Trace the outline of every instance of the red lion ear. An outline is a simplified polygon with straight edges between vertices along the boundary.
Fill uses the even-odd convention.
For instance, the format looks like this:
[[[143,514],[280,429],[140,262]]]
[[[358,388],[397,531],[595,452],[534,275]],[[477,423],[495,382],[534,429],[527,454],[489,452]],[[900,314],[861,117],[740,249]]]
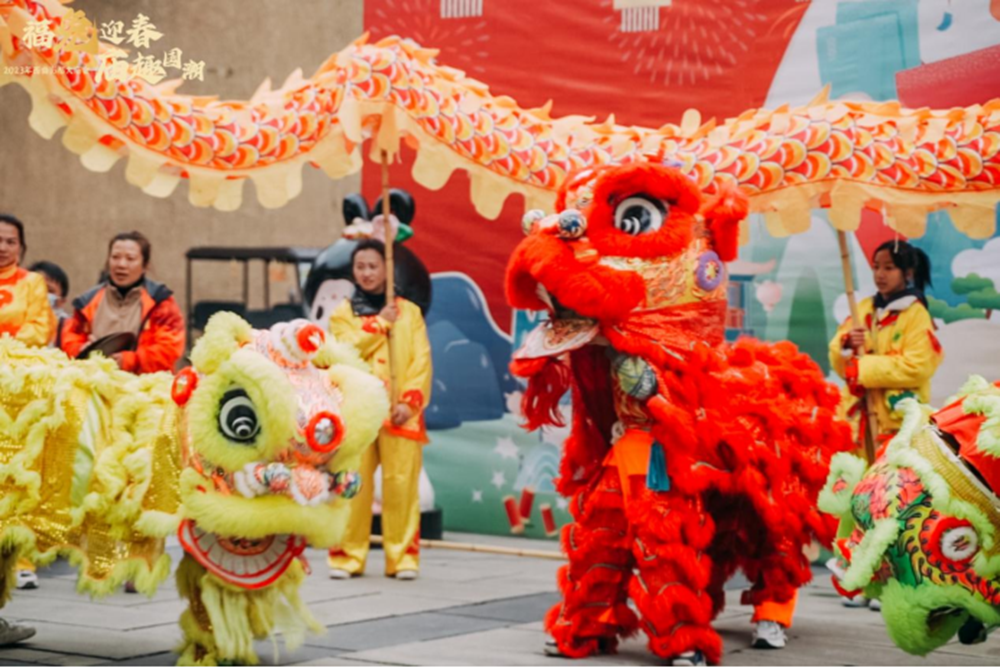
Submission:
[[[171,396],[174,402],[179,406],[183,406],[188,402],[198,383],[198,373],[190,366],[181,370],[175,377],[171,390]]]
[[[736,259],[738,253],[739,231],[739,223],[749,215],[749,202],[747,197],[736,185],[726,181],[718,182],[718,190],[714,198],[707,203],[702,210],[713,239],[713,244],[721,259],[726,262]]]

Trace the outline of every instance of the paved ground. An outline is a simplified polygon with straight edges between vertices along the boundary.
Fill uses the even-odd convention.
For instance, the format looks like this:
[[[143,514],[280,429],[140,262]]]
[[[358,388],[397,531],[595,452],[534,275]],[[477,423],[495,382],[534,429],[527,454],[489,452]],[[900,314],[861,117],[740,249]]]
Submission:
[[[541,621],[547,608],[554,602],[556,561],[425,549],[420,580],[402,583],[381,576],[382,552],[373,551],[367,576],[346,581],[327,580],[322,552],[312,551],[309,556],[315,570],[303,592],[316,617],[329,628],[324,636],[311,638],[293,653],[281,647],[276,659],[271,643],[261,643],[258,649],[265,664],[356,666],[388,664],[417,665],[640,665],[653,663],[640,640],[627,641],[618,655],[572,663],[542,655],[544,636]],[[183,607],[172,586],[166,586],[153,598],[120,594],[98,603],[75,594],[73,572],[64,564],[59,564],[43,573],[39,590],[19,592],[2,614],[38,627],[38,635],[16,648],[0,650],[0,665],[171,665],[176,657],[170,652],[180,637],[176,621]],[[879,613],[842,608],[826,577],[817,577],[817,582],[804,590],[789,647],[782,651],[750,650],[750,609],[738,606],[738,583],[733,583],[729,607],[716,623],[726,642],[727,665],[1000,665],[1000,638],[972,648],[952,644],[925,660],[904,654],[889,643]],[[519,548],[556,549],[554,544],[528,540],[450,534],[450,540],[485,542]]]

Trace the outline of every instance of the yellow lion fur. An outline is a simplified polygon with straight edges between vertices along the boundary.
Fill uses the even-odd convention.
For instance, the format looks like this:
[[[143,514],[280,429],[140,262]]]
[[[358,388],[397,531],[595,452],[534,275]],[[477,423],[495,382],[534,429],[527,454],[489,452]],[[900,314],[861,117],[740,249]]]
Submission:
[[[163,541],[187,518],[211,533],[248,538],[291,533],[303,536],[316,547],[339,543],[347,520],[347,502],[341,498],[317,507],[304,507],[283,496],[261,496],[250,498],[217,492],[208,477],[183,459],[183,442],[212,465],[234,472],[249,462],[269,462],[294,437],[297,406],[294,389],[281,369],[247,345],[255,335],[250,325],[234,314],[214,315],[190,357],[201,381],[184,410],[177,409],[170,397],[171,374],[132,376],[107,359],[70,360],[57,350],[32,350],[4,336],[0,343],[0,447],[0,487],[0,605],[8,599],[13,587],[15,562],[21,555],[42,564],[62,555],[79,568],[78,590],[96,596],[107,595],[129,580],[143,593],[152,594],[170,572],[170,557],[163,552]],[[185,638],[179,663],[190,665],[215,665],[218,661],[257,664],[252,641],[282,632],[289,646],[302,641],[307,630],[322,632],[297,595],[306,573],[298,559],[270,586],[252,591],[227,584],[186,554],[176,573],[178,591],[191,603],[180,622]],[[350,347],[328,340],[314,356],[313,365],[325,372],[340,391],[346,433],[328,467],[331,472],[356,471],[364,449],[374,440],[390,409],[384,387]],[[261,435],[252,447],[236,447],[220,436],[217,422],[219,397],[234,385],[243,388],[259,413]],[[59,528],[54,532],[40,530],[42,526]]]

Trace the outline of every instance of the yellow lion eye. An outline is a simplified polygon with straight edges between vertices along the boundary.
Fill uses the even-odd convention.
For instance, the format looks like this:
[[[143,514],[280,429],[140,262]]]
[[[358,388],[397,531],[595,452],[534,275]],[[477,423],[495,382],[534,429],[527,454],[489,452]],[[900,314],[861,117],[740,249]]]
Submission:
[[[220,430],[229,440],[243,444],[252,442],[260,431],[260,425],[254,404],[243,390],[237,389],[226,392],[221,401],[218,422]]]

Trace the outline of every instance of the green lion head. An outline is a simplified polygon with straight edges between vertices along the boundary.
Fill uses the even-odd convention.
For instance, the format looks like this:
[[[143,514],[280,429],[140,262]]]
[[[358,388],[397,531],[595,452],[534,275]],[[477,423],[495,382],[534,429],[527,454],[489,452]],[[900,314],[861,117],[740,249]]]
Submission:
[[[880,459],[869,469],[859,458],[841,453],[834,458],[828,483],[820,497],[820,508],[842,518],[834,582],[843,594],[879,598],[889,634],[898,646],[913,654],[924,655],[948,642],[957,632],[964,643],[983,639],[988,628],[1000,624],[1000,503],[994,491],[1000,480],[1000,449],[996,448],[1000,411],[1000,388],[975,377],[950,406],[934,414],[912,400],[900,402],[905,415],[903,426]]]

